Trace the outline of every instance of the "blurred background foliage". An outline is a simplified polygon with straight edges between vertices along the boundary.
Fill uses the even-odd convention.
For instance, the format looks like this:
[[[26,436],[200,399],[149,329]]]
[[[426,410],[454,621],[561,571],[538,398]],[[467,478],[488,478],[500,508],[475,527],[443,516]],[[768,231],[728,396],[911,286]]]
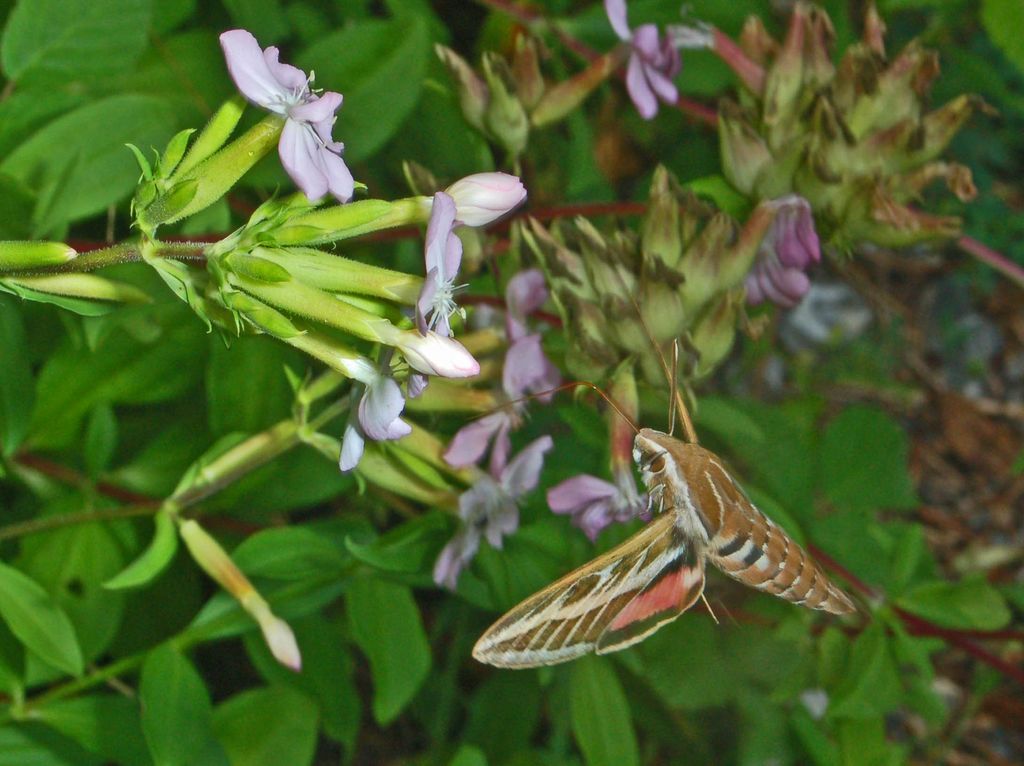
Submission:
[[[864,619],[838,623],[713,577],[707,591],[721,624],[699,608],[625,653],[537,671],[495,671],[470,660],[470,646],[497,613],[595,554],[595,548],[534,491],[523,505],[521,528],[500,551],[485,546],[452,595],[435,587],[430,569],[455,526],[450,516],[356,482],[308,447],[296,447],[201,503],[202,518],[295,630],[305,661],[298,675],[276,665],[249,619],[180,552],[159,580],[137,591],[103,587],[150,543],[153,511],[186,471],[224,439],[257,433],[290,417],[293,396],[283,369],[305,376],[309,361],[265,336],[225,344],[136,263],[107,270],[153,299],[136,305],[102,307],[53,296],[50,306],[0,295],[0,424],[4,477],[0,490],[0,687],[3,693],[0,764],[573,764],[1020,763],[1024,756],[1021,658],[1024,346],[1020,290],[953,250],[919,249],[824,265],[819,277],[855,287],[847,313],[869,321],[835,324],[811,343],[801,322],[767,308],[753,313],[764,331],[743,341],[723,369],[698,389],[697,425],[706,443],[730,459],[761,508],[814,549],[865,606]],[[221,30],[243,26],[345,97],[336,131],[355,176],[381,197],[406,194],[401,163],[415,160],[444,180],[499,167],[502,159],[466,124],[433,44],[444,43],[474,62],[484,50],[508,51],[521,20],[500,2],[309,0],[1,0],[0,239],[63,239],[82,251],[130,234],[127,206],[139,172],[124,144],[160,148],[179,129],[199,126],[233,90],[216,41]],[[955,140],[952,155],[972,169],[981,194],[971,206],[944,197],[939,211],[964,216],[966,233],[1024,264],[1024,42],[1021,0],[880,1],[892,51],[916,36],[941,55],[934,105],[965,91],[981,94],[999,116],[976,116]],[[522,170],[533,215],[564,205],[643,200],[658,162],[686,181],[720,173],[715,130],[670,108],[644,123],[617,84],[602,87],[565,123],[534,136]],[[564,397],[534,412],[517,445],[545,432],[555,436],[541,488],[581,471],[602,474],[608,450],[602,417],[588,401]],[[565,77],[582,67],[553,30],[605,51],[616,41],[600,4],[555,0],[530,7],[554,26],[538,25],[551,75]],[[176,228],[180,236],[220,234],[238,225],[256,203],[290,184],[272,156],[229,197]],[[750,13],[776,33],[784,29],[785,2],[693,0],[685,11],[735,36]],[[708,51],[684,52],[681,93],[707,106],[735,87],[730,71]],[[421,259],[419,238],[346,244],[345,255],[415,271]],[[828,0],[840,51],[859,36],[865,2]],[[677,1],[631,1],[630,21],[679,22]],[[665,425],[666,394],[647,390],[641,404],[648,425]],[[607,529],[596,543],[604,551],[635,527]],[[498,295],[493,277],[482,274],[469,292]],[[448,433],[466,420],[445,415],[434,423]]]

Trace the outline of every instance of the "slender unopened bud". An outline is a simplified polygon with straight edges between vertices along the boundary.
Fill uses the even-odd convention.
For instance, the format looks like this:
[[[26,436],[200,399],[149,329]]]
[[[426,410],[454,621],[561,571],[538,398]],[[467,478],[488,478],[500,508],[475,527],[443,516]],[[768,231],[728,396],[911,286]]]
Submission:
[[[521,101],[528,111],[533,108],[544,94],[545,85],[539,66],[537,44],[532,37],[525,35],[518,35],[516,42],[516,47],[512,62],[512,71],[517,93]]]
[[[659,165],[655,171],[650,190],[650,200],[647,214],[643,222],[642,233],[642,248],[644,259],[653,258],[671,269],[677,264],[683,252],[679,219],[679,202],[669,174],[664,166]]]
[[[438,43],[435,47],[436,53],[449,72],[456,84],[461,110],[466,119],[471,125],[479,130],[484,129],[484,118],[490,98],[488,87],[464,59],[452,50]]]
[[[754,193],[763,174],[771,170],[773,163],[772,155],[763,139],[751,125],[744,119],[739,106],[732,102],[724,101],[719,111],[718,130],[724,176],[740,191],[748,195]]]
[[[586,68],[572,77],[549,88],[531,110],[530,119],[534,126],[541,127],[562,120],[571,113],[600,85],[621,66],[628,55],[630,48],[622,46],[618,46],[607,53],[594,59]]]
[[[692,332],[691,341],[699,356],[694,371],[694,377],[698,378],[703,377],[712,372],[731,350],[736,332],[736,320],[739,308],[739,302],[733,295],[725,297],[712,307],[700,321]]]
[[[76,257],[77,251],[66,244],[57,242],[4,241],[0,243],[0,271],[12,271],[63,264]]]
[[[259,624],[269,648],[276,659],[282,664],[294,670],[300,670],[301,658],[292,632],[286,623],[273,615],[267,603],[222,547],[195,520],[187,520],[180,525],[179,532],[194,560],[208,575],[231,595],[238,600],[240,604]]]
[[[9,277],[7,281],[12,284],[31,289],[39,292],[76,298],[127,303],[147,303],[151,300],[148,294],[132,285],[107,279],[93,274],[75,273],[59,273],[28,276]]]
[[[528,194],[519,177],[499,172],[474,173],[451,184],[445,191],[456,203],[456,221],[468,226],[484,226],[496,220],[522,204]]]
[[[508,66],[504,60],[493,54],[485,54],[483,60],[484,75],[491,96],[484,118],[485,128],[508,153],[512,157],[518,157],[526,146],[529,133],[529,120],[523,106],[515,92]]]
[[[176,169],[177,175],[181,176],[209,157],[224,145],[234,130],[244,111],[245,101],[241,96],[235,96],[221,105],[204,127],[181,162]]]
[[[277,145],[285,119],[271,114],[237,139],[198,164],[188,172],[173,178],[174,183],[167,192],[161,194],[138,213],[139,224],[146,230],[151,230],[160,224],[172,223],[204,209],[225,195],[245,173]]]
[[[390,201],[375,199],[360,200],[317,210],[292,218],[272,235],[278,244],[303,244],[310,245],[336,241],[392,228],[425,223],[430,213],[429,197],[414,197]]]
[[[635,424],[639,417],[639,403],[635,376],[631,364],[627,361],[615,371],[609,391],[609,395],[618,408],[609,408],[606,415],[608,421],[610,442],[610,466],[613,473],[623,470],[629,470],[632,464],[632,452],[635,433]]]

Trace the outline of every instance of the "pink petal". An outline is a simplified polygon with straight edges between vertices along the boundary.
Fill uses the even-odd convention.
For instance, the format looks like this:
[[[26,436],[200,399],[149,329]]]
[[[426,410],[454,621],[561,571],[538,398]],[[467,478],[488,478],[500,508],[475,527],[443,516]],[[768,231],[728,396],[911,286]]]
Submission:
[[[657,100],[649,84],[643,70],[644,66],[639,56],[635,52],[630,56],[627,68],[626,80],[627,90],[637,110],[642,118],[650,120],[657,114],[658,108]]]
[[[550,436],[545,435],[533,441],[511,460],[501,473],[501,484],[511,497],[519,497],[536,487],[542,467],[545,453],[552,448],[553,442]]]
[[[631,43],[634,49],[646,63],[657,63],[661,56],[660,38],[656,24],[645,24],[633,30]]]
[[[496,412],[473,421],[462,427],[454,436],[444,454],[444,459],[452,466],[461,467],[473,465],[482,457],[494,435],[507,425],[508,417],[504,412]]]
[[[358,416],[360,424],[367,437],[376,441],[380,441],[399,438],[411,432],[410,426],[399,419],[405,405],[405,400],[396,381],[386,376],[381,376],[376,382],[368,386],[359,403]]]
[[[537,269],[528,269],[519,273],[510,280],[506,287],[505,292],[507,311],[506,329],[511,342],[526,334],[525,321],[528,315],[541,308],[548,298],[548,293],[543,273]]]
[[[269,67],[264,54],[254,36],[246,30],[238,29],[225,32],[220,35],[220,41],[225,57],[228,70],[240,92],[250,101],[264,108],[282,114],[285,108],[281,103],[282,99],[288,100],[291,95],[282,86]]]
[[[365,441],[358,428],[350,422],[346,427],[343,438],[342,443],[339,467],[342,472],[348,472],[354,469],[360,461],[364,451]]]
[[[308,82],[306,74],[300,69],[291,65],[280,63],[278,47],[270,46],[263,51],[263,56],[269,70],[276,81],[284,88],[299,92],[307,90]]]
[[[281,134],[279,145],[279,155],[283,166],[290,177],[311,202],[320,200],[328,191],[328,181],[319,161],[320,144],[309,125],[292,120],[287,120]]]
[[[582,474],[566,480],[548,490],[547,495],[547,502],[553,513],[568,514],[576,513],[592,503],[611,498],[618,494],[618,488],[613,484],[591,475]]]
[[[609,22],[618,37],[622,40],[626,41],[631,38],[631,33],[628,25],[626,4],[625,0],[605,0],[604,5]]]
[[[661,71],[651,66],[644,66],[644,73],[652,89],[663,102],[670,104],[674,104],[678,99],[678,91],[674,83]]]
[[[289,111],[289,117],[295,120],[312,123],[320,123],[330,120],[343,103],[343,97],[340,93],[327,91],[320,96],[309,101],[292,107]]]
[[[455,222],[456,208],[455,200],[444,192],[437,192],[434,196],[425,239],[425,265],[426,271],[437,270],[440,281],[446,281],[454,272],[446,268],[448,261],[446,254],[450,235]],[[459,263],[456,261],[455,271]]]

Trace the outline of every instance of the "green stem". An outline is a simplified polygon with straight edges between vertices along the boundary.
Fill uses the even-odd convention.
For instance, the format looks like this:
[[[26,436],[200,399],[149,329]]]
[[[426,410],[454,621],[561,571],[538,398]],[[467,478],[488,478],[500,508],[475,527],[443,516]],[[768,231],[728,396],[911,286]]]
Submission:
[[[51,516],[24,522],[7,525],[0,529],[0,541],[43,532],[63,527],[93,522],[152,515],[156,512],[157,508],[150,504],[107,509],[92,512]]]

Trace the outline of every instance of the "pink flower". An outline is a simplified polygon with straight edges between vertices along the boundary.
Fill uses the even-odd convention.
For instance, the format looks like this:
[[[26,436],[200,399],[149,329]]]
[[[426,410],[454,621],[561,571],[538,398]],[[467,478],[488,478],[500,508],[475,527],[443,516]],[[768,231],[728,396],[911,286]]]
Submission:
[[[492,443],[491,470],[504,464],[511,447],[509,434],[520,425],[525,404],[521,399],[526,395],[547,392],[561,384],[560,372],[544,354],[539,333],[527,334],[526,317],[541,306],[548,298],[542,274],[536,270],[527,270],[512,278],[506,288],[506,328],[510,344],[504,360],[502,380],[503,391],[509,402],[504,408],[467,424],[455,434],[444,456],[447,462],[454,466],[469,466],[479,461]],[[547,394],[545,399],[550,400],[552,394]]]
[[[629,521],[641,515],[646,508],[646,497],[638,493],[632,473],[625,471],[616,475],[616,483],[611,483],[593,476],[584,474],[570,478],[548,490],[547,497],[548,505],[554,513],[570,515],[574,525],[583,530],[590,540],[594,541],[602,530],[611,524]]]
[[[503,537],[517,530],[519,519],[518,500],[537,486],[545,454],[553,445],[551,436],[543,436],[533,441],[499,471],[484,475],[459,498],[459,516],[463,523],[462,528],[442,550],[434,567],[433,578],[437,584],[454,590],[460,573],[477,552],[481,538],[485,537],[494,548],[502,548]]]
[[[400,418],[405,406],[405,400],[396,381],[387,374],[378,373],[373,381],[366,384],[357,409],[357,418],[350,417],[343,438],[339,467],[344,472],[354,469],[358,464],[362,456],[366,438],[376,441],[397,440],[411,433],[411,426]]]
[[[804,272],[811,266],[821,260],[820,242],[815,229],[811,207],[805,199],[796,195],[788,195],[773,201],[777,209],[776,217],[760,246],[755,264],[745,281],[748,304],[758,304],[767,299],[783,307],[796,306],[809,289],[811,282]]]
[[[426,275],[416,306],[417,325],[422,333],[432,330],[445,337],[451,337],[450,318],[458,309],[454,299],[455,286],[454,282],[461,260],[463,249],[461,240],[454,233],[456,205],[452,197],[443,192],[437,192],[434,197],[426,235],[425,250],[425,265]]]
[[[674,104],[678,98],[678,91],[673,81],[681,68],[680,56],[670,37],[660,38],[656,24],[645,24],[631,31],[628,25],[625,0],[605,0],[605,10],[612,28],[622,41],[630,43],[632,50],[627,66],[626,83],[629,94],[640,115],[645,119],[652,119],[658,112],[658,99],[668,104]]]
[[[528,194],[519,177],[499,172],[474,173],[457,181],[445,190],[455,203],[457,212],[456,216],[458,223],[473,227],[484,226],[496,220],[522,204]]]
[[[283,166],[295,183],[311,201],[317,201],[329,192],[341,202],[349,201],[354,191],[353,177],[341,157],[344,145],[334,141],[331,134],[336,112],[342,104],[343,96],[336,92],[313,93],[309,86],[311,80],[298,68],[278,62],[279,52],[275,46],[261,50],[254,36],[246,30],[237,29],[222,33],[220,40],[229,72],[240,92],[251,102],[286,118],[279,142],[279,155]]]

